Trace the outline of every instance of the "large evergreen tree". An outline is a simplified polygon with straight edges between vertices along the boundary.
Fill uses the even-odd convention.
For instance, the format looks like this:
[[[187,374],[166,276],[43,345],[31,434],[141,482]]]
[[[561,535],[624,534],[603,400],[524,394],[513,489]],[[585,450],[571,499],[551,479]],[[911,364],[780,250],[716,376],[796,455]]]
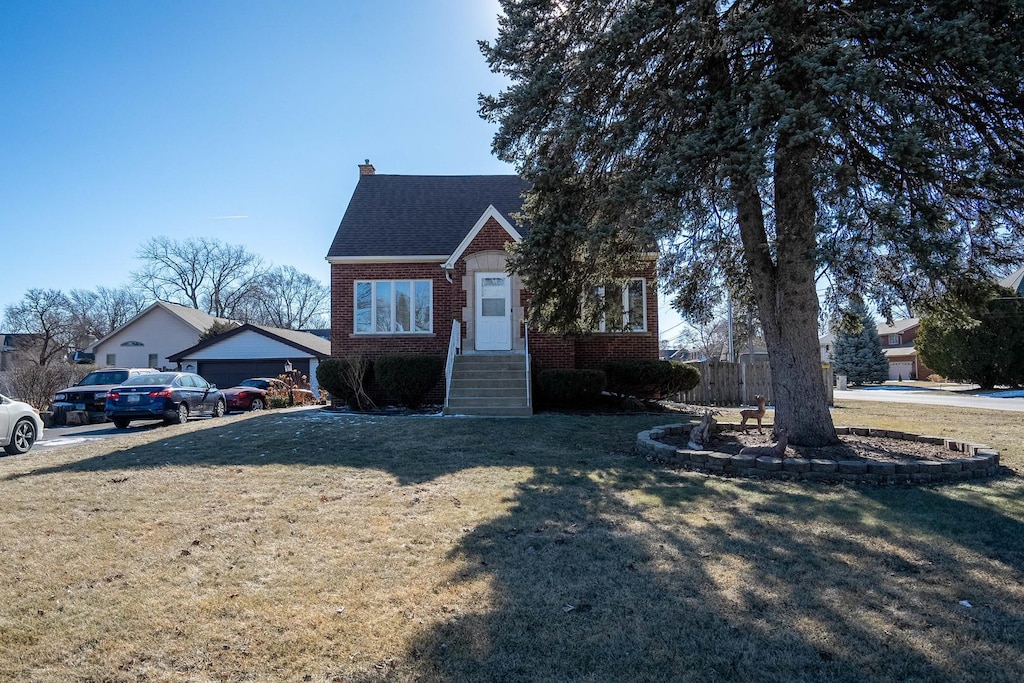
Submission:
[[[840,326],[835,332],[836,336],[832,347],[831,360],[836,375],[846,375],[851,383],[857,384],[870,383],[880,383],[888,380],[888,361],[884,353],[874,320],[867,306],[862,299],[855,298],[850,305],[845,325]]]
[[[824,444],[837,440],[819,374],[817,278],[829,277],[834,302],[856,293],[872,293],[884,312],[894,302],[915,302],[949,282],[987,276],[993,267],[1021,260],[1024,159],[1024,100],[1022,96],[1024,9],[1020,0],[961,1],[845,0],[503,0],[498,38],[480,46],[492,70],[509,78],[510,85],[497,95],[481,97],[481,115],[499,124],[493,149],[533,183],[523,210],[532,227],[511,262],[531,291],[531,319],[553,330],[592,329],[597,307],[587,302],[580,322],[580,296],[600,283],[623,276],[659,242],[662,247],[662,274],[680,311],[697,315],[717,303],[722,284],[753,292],[772,365],[776,418],[796,444]]]
[[[975,382],[984,388],[991,388],[997,384],[1016,385],[1024,384],[1024,299],[1012,290],[1001,287],[992,287],[986,291],[984,299],[973,302],[967,310],[957,311],[957,306],[949,306],[944,314],[934,314],[923,318],[914,344],[922,360],[930,368],[952,380]]]

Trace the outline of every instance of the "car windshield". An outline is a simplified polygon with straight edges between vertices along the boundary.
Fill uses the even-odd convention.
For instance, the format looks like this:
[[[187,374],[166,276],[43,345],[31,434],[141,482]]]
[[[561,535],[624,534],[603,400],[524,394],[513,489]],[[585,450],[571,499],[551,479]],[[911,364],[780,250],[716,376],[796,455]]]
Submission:
[[[173,373],[155,373],[147,374],[137,375],[123,382],[122,386],[150,386],[169,385],[174,379],[176,375]]]
[[[124,382],[128,377],[129,373],[126,371],[96,371],[88,374],[79,384],[79,386],[110,385],[115,385]]]
[[[269,388],[269,382],[265,380],[259,379],[247,379],[242,381],[239,386],[252,387],[258,388],[265,389]]]

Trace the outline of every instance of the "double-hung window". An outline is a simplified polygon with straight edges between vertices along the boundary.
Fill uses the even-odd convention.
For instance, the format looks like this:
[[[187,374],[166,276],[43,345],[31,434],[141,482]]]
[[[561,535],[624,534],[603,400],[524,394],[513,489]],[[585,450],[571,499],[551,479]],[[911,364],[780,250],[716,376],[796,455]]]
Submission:
[[[400,280],[396,281],[355,281],[355,332],[372,334],[427,333],[432,332],[432,282],[428,280]]]
[[[598,324],[598,332],[617,331],[641,332],[646,330],[646,284],[644,278],[635,278],[627,281],[624,285],[608,285],[598,288],[596,294],[603,298],[604,312]]]

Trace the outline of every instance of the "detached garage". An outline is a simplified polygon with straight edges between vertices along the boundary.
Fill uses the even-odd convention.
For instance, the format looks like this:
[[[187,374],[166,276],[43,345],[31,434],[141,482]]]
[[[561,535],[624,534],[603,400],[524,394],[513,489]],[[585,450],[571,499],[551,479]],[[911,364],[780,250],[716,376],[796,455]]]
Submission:
[[[195,372],[219,387],[224,388],[235,386],[245,379],[255,377],[277,377],[290,368],[308,377],[314,393],[319,393],[315,375],[319,362],[330,356],[330,341],[308,332],[246,324],[167,357],[181,370]]]

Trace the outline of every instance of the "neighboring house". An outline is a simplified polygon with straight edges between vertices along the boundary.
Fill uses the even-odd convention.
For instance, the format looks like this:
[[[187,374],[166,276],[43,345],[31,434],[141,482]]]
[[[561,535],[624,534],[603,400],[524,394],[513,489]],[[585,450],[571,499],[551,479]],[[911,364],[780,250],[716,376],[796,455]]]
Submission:
[[[331,338],[331,332],[329,328],[324,329],[306,329],[301,331],[305,332],[321,337],[329,342]]]
[[[235,386],[243,380],[255,377],[278,377],[289,367],[308,377],[311,387],[317,393],[316,369],[320,361],[330,356],[330,342],[321,336],[308,332],[246,324],[170,355],[169,360],[182,370],[195,372],[222,389]]]
[[[41,334],[28,334],[0,333],[0,372],[14,370],[26,355],[33,355],[34,350],[37,356],[38,345],[41,341]]]
[[[762,363],[769,363],[769,358],[767,350],[763,349],[756,349],[752,352],[746,350],[742,351],[736,352],[736,362],[741,364]]]
[[[695,354],[687,349],[683,348],[681,349],[661,349],[659,355],[662,360],[679,361],[684,361],[691,360]]]
[[[703,354],[695,350],[682,348],[680,349],[661,350],[660,355],[661,359],[680,362],[695,361],[703,360]]]
[[[508,367],[526,361],[526,343],[534,369],[600,367],[606,360],[618,358],[659,358],[655,260],[629,284],[609,297],[620,303],[615,310],[632,328],[626,333],[597,332],[581,338],[566,338],[524,328],[524,313],[528,295],[519,276],[507,270],[505,244],[520,241],[528,229],[514,218],[528,184],[519,176],[412,176],[376,174],[369,162],[360,166],[360,178],[329,251],[332,293],[331,348],[333,357],[411,353],[448,356],[450,347],[462,350],[451,376],[456,377],[473,362],[486,363],[488,355],[505,357],[498,364]],[[482,400],[466,403],[463,396],[448,396],[449,411],[485,414],[529,414],[530,397],[509,398],[504,412]],[[504,383],[506,379],[493,375],[492,384]]]
[[[168,355],[197,344],[200,336],[216,322],[229,322],[199,310],[168,302],[159,301],[150,305],[133,318],[95,343],[91,349],[96,365],[107,367],[149,367],[169,370]]]
[[[827,333],[819,338],[820,359],[823,364],[832,362],[830,357],[835,340],[835,333]]]
[[[926,379],[935,372],[925,365],[918,356],[914,343],[920,324],[919,317],[894,321],[890,326],[883,321],[877,324],[877,332],[880,338],[883,351],[889,363],[888,379],[893,380]],[[818,338],[822,362],[827,364],[836,336],[830,333]]]
[[[909,318],[894,321],[892,325],[881,322],[877,324],[877,331],[881,339],[882,348],[889,362],[889,380],[926,379],[933,374],[937,374],[919,359],[914,343],[920,324],[920,318]],[[1016,291],[1019,295],[1024,296],[1024,267],[999,280],[1000,285]],[[818,338],[822,363],[830,362],[829,355],[835,340],[835,334],[829,333]]]
[[[1002,286],[1014,290],[1019,296],[1024,296],[1024,266],[1022,268],[1002,279],[998,282]]]
[[[918,379],[923,380],[936,373],[921,362],[914,345],[920,324],[920,318],[910,318],[902,320],[895,320],[891,326],[883,322],[878,324],[877,330],[881,340],[882,348],[889,362],[889,373],[888,378],[892,380],[903,379]]]

